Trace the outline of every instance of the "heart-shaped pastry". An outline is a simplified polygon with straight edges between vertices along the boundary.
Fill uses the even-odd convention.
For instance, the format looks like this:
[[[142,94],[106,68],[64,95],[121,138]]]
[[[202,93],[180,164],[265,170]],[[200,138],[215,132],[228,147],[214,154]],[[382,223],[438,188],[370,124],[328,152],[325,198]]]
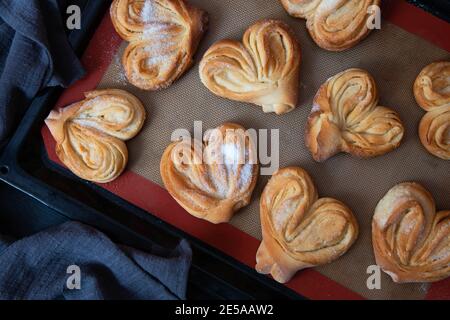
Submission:
[[[290,15],[299,18],[307,19],[306,25],[310,34],[317,45],[324,49],[331,51],[342,51],[354,46],[368,35],[371,30],[368,27],[368,22],[371,12],[371,6],[380,6],[380,0],[280,0],[285,9]]]
[[[372,241],[377,264],[396,282],[402,283],[407,282],[431,282],[440,280],[450,276],[450,210],[436,212],[435,203],[432,196],[427,190],[417,183],[403,183],[394,187],[381,199],[376,208],[372,223]]]
[[[128,153],[124,141],[133,138],[142,128],[145,118],[145,110],[140,101],[135,97],[126,91],[114,89],[92,91],[85,93],[86,99],[59,110],[51,112],[45,121],[56,142],[56,153],[59,159],[75,174],[84,179],[100,183],[110,182],[118,177],[125,168],[128,158]]]
[[[183,139],[169,145],[162,156],[160,170],[164,185],[175,200],[187,211],[194,216],[216,223],[228,222],[237,210],[249,204],[250,199],[258,177],[258,164],[254,145],[242,126],[231,123],[226,123],[215,129],[209,130],[205,133],[203,142],[189,139]]]
[[[340,152],[345,152],[363,158],[375,157],[391,151],[399,146],[404,134],[404,127],[397,113],[391,109],[378,105],[378,96],[375,81],[369,73],[360,69],[349,69],[329,79],[320,88],[314,99],[312,110],[308,120],[305,137],[306,145],[311,152],[314,159],[319,162],[324,161]]]
[[[437,157],[446,160],[450,160],[450,62],[444,61],[430,64],[421,71],[414,84],[414,94],[417,102],[427,113],[422,119],[419,126],[419,135],[422,143],[429,152]]]
[[[112,21],[116,30],[123,39],[130,42],[123,55],[122,62],[128,80],[134,85],[145,90],[155,90],[168,87],[186,71],[193,63],[193,58],[199,42],[206,28],[207,22],[207,14],[202,10],[192,7],[183,0],[113,0],[110,12]]]
[[[264,112],[274,112],[278,114],[283,114],[292,110],[297,106],[300,62],[301,58],[300,47],[293,33],[285,23],[275,20],[262,20],[249,27],[243,37],[243,43],[233,40],[223,40],[216,43],[206,52],[200,63],[200,78],[204,85],[216,95],[233,100],[252,103],[262,107]]]
[[[296,167],[291,167],[278,170],[269,181],[262,194],[260,202],[260,212],[263,240],[257,252],[256,260],[257,260],[256,270],[261,273],[266,274],[270,273],[275,280],[282,283],[289,281],[298,270],[329,263],[337,259],[349,249],[358,236],[358,224],[350,209],[340,201],[330,198],[318,198],[317,191],[309,174],[303,169]]]

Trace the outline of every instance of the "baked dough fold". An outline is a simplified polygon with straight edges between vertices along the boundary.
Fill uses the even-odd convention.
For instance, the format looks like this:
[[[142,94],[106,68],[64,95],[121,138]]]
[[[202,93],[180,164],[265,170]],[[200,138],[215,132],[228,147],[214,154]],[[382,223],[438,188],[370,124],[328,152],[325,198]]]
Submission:
[[[421,71],[414,84],[414,94],[417,102],[427,113],[422,119],[419,126],[419,136],[423,145],[429,152],[435,156],[445,160],[450,160],[450,62],[443,61],[430,64]]]
[[[164,185],[173,198],[187,211],[193,216],[204,219],[215,224],[229,221],[237,210],[249,204],[252,193],[257,181],[259,166],[257,162],[255,146],[249,136],[245,135],[245,130],[242,126],[232,123],[225,123],[217,128],[206,132],[204,136],[203,142],[192,139],[184,139],[174,142],[167,147],[161,159],[160,171]]]
[[[292,110],[297,106],[300,62],[301,56],[299,45],[294,35],[288,26],[279,20],[261,20],[248,28],[243,37],[242,43],[235,40],[223,40],[213,44],[205,54],[200,63],[200,77],[203,84],[216,95],[233,100],[252,103],[262,107],[264,112],[273,112],[277,114],[283,114]]]
[[[372,241],[377,264],[396,282],[402,283],[407,282],[431,282],[443,279],[450,275],[450,210],[436,212],[434,199],[428,191],[417,183],[403,183],[394,187],[381,199],[376,208],[372,224]]]
[[[290,15],[299,18],[307,19],[306,26],[311,36],[318,46],[329,51],[342,51],[354,46],[368,35],[371,30],[367,26],[371,6],[375,5],[380,6],[380,0],[280,0],[285,9]]]
[[[197,49],[198,44],[206,28],[207,22],[207,16],[206,12],[191,6],[184,0],[114,0],[110,8],[111,19],[116,30],[123,39],[130,42],[123,55],[122,62],[128,80],[134,85],[145,90],[155,90],[168,87],[186,71],[193,63],[193,57]]]
[[[369,73],[360,69],[349,69],[329,79],[320,88],[314,99],[312,110],[308,120],[305,137],[305,142],[315,160],[321,162],[340,152],[345,152],[363,158],[375,157],[391,151],[399,146],[404,134],[404,127],[397,113],[389,108],[378,106],[378,96],[375,81]]]
[[[59,159],[75,174],[84,179],[100,183],[110,182],[118,177],[125,168],[128,158],[128,153],[124,141],[133,138],[142,128],[145,118],[145,109],[137,98],[125,91],[114,89],[92,91],[85,93],[85,99],[60,110],[52,110],[45,121],[56,142],[56,153]]]
[[[358,224],[350,209],[340,201],[330,198],[318,198],[317,191],[308,172],[295,166],[278,170],[269,181],[262,194],[260,202],[260,212],[263,240],[258,250],[256,258],[257,262],[256,269],[259,273],[271,274],[276,281],[283,283],[288,282],[298,270],[329,263],[337,259],[349,249],[358,236]]]

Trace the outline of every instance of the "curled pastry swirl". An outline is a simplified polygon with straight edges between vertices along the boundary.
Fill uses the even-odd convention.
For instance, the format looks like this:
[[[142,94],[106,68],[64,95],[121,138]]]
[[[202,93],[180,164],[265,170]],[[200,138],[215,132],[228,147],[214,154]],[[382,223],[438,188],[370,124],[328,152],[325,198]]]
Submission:
[[[318,198],[317,191],[308,173],[303,169],[296,167],[288,167],[280,170],[274,174],[263,191],[260,202],[260,212],[263,240],[258,250],[256,271],[266,274],[270,273],[276,281],[284,283],[290,280],[297,271],[306,268],[330,263],[345,253],[355,241],[358,235],[358,224],[350,209],[340,201],[330,198]]]
[[[443,279],[450,275],[450,210],[442,211],[436,213],[435,204],[432,196],[427,190],[417,183],[403,183],[394,187],[381,199],[376,208],[372,223],[372,237],[375,256],[377,263],[384,271],[390,275],[395,282],[431,282]]]
[[[340,152],[346,152],[362,158],[372,157],[384,154],[398,147],[404,135],[404,127],[397,113],[389,108],[378,106],[378,96],[375,82],[369,73],[360,69],[349,69],[331,78],[321,86],[314,100],[312,110],[308,120],[305,137],[307,146],[311,152],[314,159],[319,162],[327,159]]]
[[[188,139],[183,139],[169,145],[162,156],[160,170],[164,185],[175,200],[187,211],[195,217],[201,218],[216,224],[229,221],[237,210],[249,204],[250,199],[257,180],[259,167],[257,163],[255,147],[249,137],[245,135],[245,130],[242,126],[231,123],[226,123],[215,129],[207,131],[204,136],[204,142]]]
[[[134,85],[145,90],[155,90],[168,87],[186,71],[193,64],[193,57],[207,24],[207,14],[202,10],[192,7],[183,0],[113,0],[110,12],[115,29],[123,39],[130,42],[123,55],[122,62],[128,80]]]
[[[86,99],[59,110],[51,112],[45,121],[56,141],[56,153],[59,159],[75,174],[84,179],[100,183],[110,182],[119,176],[125,168],[128,158],[128,152],[124,141],[133,138],[142,128],[145,118],[145,109],[137,98],[123,90],[110,89],[93,91],[85,93]]]
[[[309,32],[316,44],[322,48],[331,51],[342,51],[354,46],[369,34],[370,30],[367,26],[371,6],[375,5],[380,6],[380,0],[280,0],[287,12],[294,17],[302,18],[307,20],[306,24]]]
[[[437,62],[429,65],[423,69],[417,78],[414,84],[414,94],[417,102],[427,113],[422,119],[419,126],[419,135],[422,143],[429,152],[437,157],[446,160],[450,160],[450,62]]]
[[[247,102],[261,106],[264,112],[274,112],[278,114],[283,114],[292,110],[297,106],[299,73],[301,56],[299,44],[289,27],[281,21],[273,20],[261,20],[248,28],[243,37],[242,43],[235,40],[223,40],[216,43],[206,52],[200,63],[200,76],[203,84],[216,95],[233,100]]]

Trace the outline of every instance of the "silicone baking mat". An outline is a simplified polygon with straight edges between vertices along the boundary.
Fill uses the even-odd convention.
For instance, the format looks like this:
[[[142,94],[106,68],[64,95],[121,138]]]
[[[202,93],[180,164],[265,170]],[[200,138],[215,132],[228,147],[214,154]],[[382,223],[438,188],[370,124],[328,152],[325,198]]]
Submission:
[[[389,2],[383,9],[384,20],[381,29],[371,33],[369,37],[353,49],[339,53],[328,52],[317,47],[311,39],[305,27],[305,21],[289,17],[277,0],[265,1],[263,7],[260,0],[208,0],[189,0],[192,4],[209,11],[209,29],[201,43],[196,57],[197,63],[180,79],[167,89],[155,92],[146,92],[134,87],[127,82],[120,64],[120,57],[127,44],[116,35],[107,16],[94,37],[83,59],[88,72],[87,77],[65,92],[58,103],[57,108],[80,99],[83,91],[98,88],[122,88],[134,94],[146,105],[148,119],[141,133],[129,143],[130,159],[127,172],[116,181],[103,187],[224,251],[252,267],[255,263],[255,255],[261,236],[258,207],[260,194],[269,177],[259,178],[251,204],[236,214],[230,224],[216,226],[192,217],[177,205],[163,189],[159,169],[160,158],[175,129],[184,128],[192,132],[194,121],[202,121],[203,129],[213,128],[229,120],[254,129],[280,129],[280,166],[297,165],[306,169],[312,176],[321,196],[331,196],[343,201],[352,208],[360,225],[360,236],[349,252],[332,264],[300,272],[287,286],[310,298],[338,298],[401,299],[450,298],[450,280],[432,284],[394,284],[387,275],[382,274],[381,290],[368,290],[367,285],[367,267],[375,264],[371,241],[371,221],[375,205],[391,187],[402,181],[418,181],[434,194],[438,208],[449,208],[450,164],[428,154],[421,145],[417,133],[417,126],[424,113],[415,103],[412,92],[412,84],[422,68],[433,61],[450,59],[448,39],[441,41],[450,31],[448,24],[402,1]],[[248,26],[262,18],[282,19],[292,27],[302,47],[302,58],[299,105],[295,111],[283,116],[265,114],[257,107],[216,97],[203,86],[198,76],[198,61],[211,44],[223,38],[240,39]],[[370,160],[357,159],[347,155],[339,155],[321,164],[314,162],[304,144],[304,131],[312,100],[319,86],[331,76],[350,67],[367,69],[374,77],[378,86],[381,104],[395,109],[400,115],[406,127],[406,136],[400,148],[386,155]],[[54,142],[44,127],[43,132],[51,159],[56,160],[53,149]],[[442,36],[436,37],[437,30]]]

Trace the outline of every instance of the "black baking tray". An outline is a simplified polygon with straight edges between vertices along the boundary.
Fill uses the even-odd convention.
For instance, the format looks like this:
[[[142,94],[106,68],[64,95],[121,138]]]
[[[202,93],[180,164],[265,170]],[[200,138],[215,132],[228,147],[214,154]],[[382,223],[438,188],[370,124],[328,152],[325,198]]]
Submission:
[[[174,247],[180,238],[186,238],[193,248],[193,262],[189,277],[188,298],[195,299],[303,299],[297,293],[265,276],[258,274],[252,269],[229,256],[178,229],[96,185],[78,178],[66,169],[49,160],[42,140],[41,131],[43,121],[55,104],[64,89],[60,88],[51,88],[43,91],[34,99],[15,133],[0,155],[0,194],[0,232],[6,232],[5,228],[20,236],[30,234],[46,227],[70,220],[76,220],[98,228],[111,237],[114,241],[133,246],[144,250],[154,245],[166,247]],[[77,54],[81,55],[103,16],[109,8],[110,1],[102,0],[80,0],[76,3],[82,7],[82,29],[70,32],[69,39]],[[449,22],[449,1],[410,1],[423,7]],[[7,205],[15,208],[14,212],[5,210]]]
[[[448,0],[407,0],[407,2],[411,3],[424,10],[448,22],[450,22],[450,1]],[[398,0],[389,0],[392,1],[400,1]],[[442,35],[445,36],[449,36],[447,35]]]

